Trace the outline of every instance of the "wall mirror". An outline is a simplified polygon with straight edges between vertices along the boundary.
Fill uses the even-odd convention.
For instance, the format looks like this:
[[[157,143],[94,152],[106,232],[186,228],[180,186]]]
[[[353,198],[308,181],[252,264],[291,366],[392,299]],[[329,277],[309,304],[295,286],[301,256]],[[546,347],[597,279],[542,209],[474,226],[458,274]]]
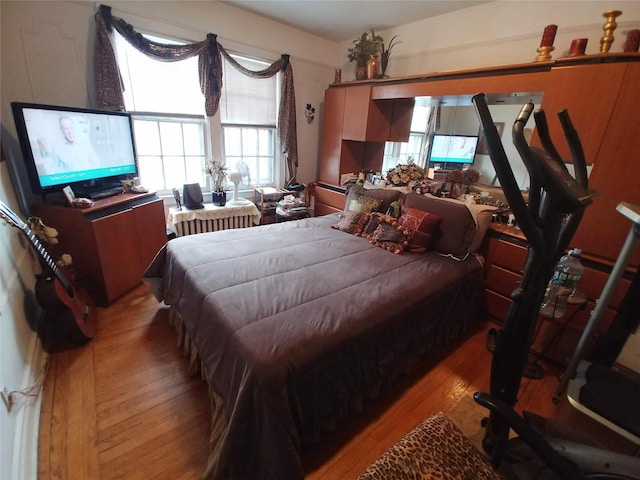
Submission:
[[[499,185],[492,163],[485,146],[480,129],[480,124],[470,95],[465,95],[434,97],[416,97],[409,138],[408,142],[386,142],[381,172],[383,176],[391,167],[412,161],[423,167],[446,170],[468,168],[473,168],[480,173],[480,184]],[[512,92],[487,95],[487,101],[493,118],[501,135],[503,145],[516,179],[521,189],[526,190],[529,186],[529,175],[511,140],[511,128],[524,103],[531,101],[536,109],[541,106],[543,92]],[[525,134],[529,142],[535,123],[530,119],[525,130]]]

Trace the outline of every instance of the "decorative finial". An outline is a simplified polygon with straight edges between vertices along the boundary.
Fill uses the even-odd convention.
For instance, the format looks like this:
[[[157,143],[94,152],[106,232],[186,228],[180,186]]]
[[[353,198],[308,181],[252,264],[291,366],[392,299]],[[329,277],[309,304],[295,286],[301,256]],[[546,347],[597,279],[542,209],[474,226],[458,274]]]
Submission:
[[[600,41],[600,53],[608,53],[613,42],[615,37],[614,38],[613,34],[617,26],[616,18],[622,14],[622,12],[618,10],[612,10],[604,12],[603,15],[607,20],[604,26],[603,25],[604,35]]]

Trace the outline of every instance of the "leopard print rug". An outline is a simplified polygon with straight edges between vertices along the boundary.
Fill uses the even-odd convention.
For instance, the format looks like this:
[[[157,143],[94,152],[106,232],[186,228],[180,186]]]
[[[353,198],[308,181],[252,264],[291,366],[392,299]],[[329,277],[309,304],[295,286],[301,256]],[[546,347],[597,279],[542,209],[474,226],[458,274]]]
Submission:
[[[441,412],[429,418],[416,427],[374,462],[358,478],[358,480],[497,480],[503,479],[493,469],[488,459],[471,444],[458,428]]]

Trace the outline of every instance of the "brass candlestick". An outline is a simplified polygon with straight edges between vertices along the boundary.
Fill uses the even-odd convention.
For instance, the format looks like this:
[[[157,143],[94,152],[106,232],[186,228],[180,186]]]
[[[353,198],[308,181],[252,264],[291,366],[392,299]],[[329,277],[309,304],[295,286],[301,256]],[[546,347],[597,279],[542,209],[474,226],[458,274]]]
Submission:
[[[603,25],[604,35],[600,41],[600,53],[608,53],[613,42],[615,37],[614,38],[613,33],[617,27],[616,18],[622,14],[622,12],[618,10],[610,10],[602,14],[607,20],[604,26]]]
[[[537,50],[538,55],[536,57],[534,61],[547,61],[551,59],[551,57],[550,53],[554,50],[554,46],[540,46]]]

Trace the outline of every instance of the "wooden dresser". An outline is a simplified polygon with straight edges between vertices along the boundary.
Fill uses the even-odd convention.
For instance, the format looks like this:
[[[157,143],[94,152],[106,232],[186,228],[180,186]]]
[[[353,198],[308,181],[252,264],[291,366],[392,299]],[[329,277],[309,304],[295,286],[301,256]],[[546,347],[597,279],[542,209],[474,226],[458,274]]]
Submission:
[[[486,311],[489,319],[500,325],[506,317],[511,302],[510,295],[519,286],[527,255],[527,241],[518,228],[498,223],[492,223],[480,253],[485,256],[485,299]],[[566,315],[562,318],[553,320],[540,318],[537,333],[534,339],[533,350],[539,352],[546,347],[567,320],[571,318],[564,331],[547,351],[546,356],[564,366],[573,351],[609,275],[613,264],[604,264],[587,255],[582,258],[585,273],[579,283],[577,290],[584,293],[587,299],[586,309],[570,304]],[[605,313],[597,333],[601,335],[608,329],[630,284],[630,273],[620,283]],[[579,248],[580,244],[573,241],[571,245]]]
[[[42,218],[45,224],[57,229],[59,242],[55,249],[57,254],[68,253],[73,257],[73,269],[82,285],[92,294],[97,305],[106,306],[141,282],[142,275],[158,251],[167,242],[167,234],[163,201],[153,193],[137,194],[126,193],[98,200],[92,207],[82,209],[56,204],[39,204],[32,207],[33,214]]]

